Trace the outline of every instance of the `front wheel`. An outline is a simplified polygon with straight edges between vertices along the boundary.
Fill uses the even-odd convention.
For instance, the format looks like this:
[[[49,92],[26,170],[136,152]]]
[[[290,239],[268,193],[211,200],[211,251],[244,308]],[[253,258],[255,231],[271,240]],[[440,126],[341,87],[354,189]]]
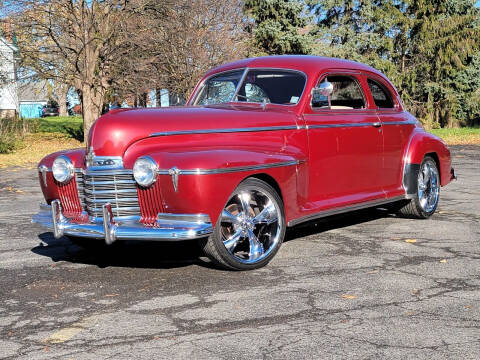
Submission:
[[[286,224],[282,200],[275,190],[268,184],[255,178],[249,178],[241,183],[231,195],[217,221],[213,234],[207,239],[202,240],[201,245],[206,255],[215,263],[225,268],[233,270],[250,270],[265,266],[274,256],[280,247],[285,235]]]
[[[411,201],[398,210],[401,215],[408,217],[424,219],[429,218],[435,211],[438,204],[440,192],[440,178],[438,169],[436,163],[432,157],[426,156],[421,163],[417,179],[417,190]]]

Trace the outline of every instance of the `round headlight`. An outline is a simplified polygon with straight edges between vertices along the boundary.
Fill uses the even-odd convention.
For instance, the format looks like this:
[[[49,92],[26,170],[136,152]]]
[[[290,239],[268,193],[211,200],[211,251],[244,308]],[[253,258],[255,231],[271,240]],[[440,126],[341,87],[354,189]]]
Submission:
[[[133,168],[133,174],[136,181],[139,185],[145,187],[149,186],[155,182],[157,175],[158,171],[158,167],[156,163],[152,158],[147,156],[137,159]]]
[[[74,173],[74,165],[68,157],[64,155],[59,155],[54,161],[52,167],[52,172],[54,177],[57,181],[61,183],[65,183],[73,177]]]

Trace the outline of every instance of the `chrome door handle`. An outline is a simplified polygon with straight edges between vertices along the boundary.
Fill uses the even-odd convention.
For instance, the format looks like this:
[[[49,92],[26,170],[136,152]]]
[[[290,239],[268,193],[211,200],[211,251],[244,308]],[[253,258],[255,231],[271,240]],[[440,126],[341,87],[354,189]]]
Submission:
[[[382,123],[381,125],[381,122],[374,122],[372,125],[372,126],[377,127],[381,127]]]

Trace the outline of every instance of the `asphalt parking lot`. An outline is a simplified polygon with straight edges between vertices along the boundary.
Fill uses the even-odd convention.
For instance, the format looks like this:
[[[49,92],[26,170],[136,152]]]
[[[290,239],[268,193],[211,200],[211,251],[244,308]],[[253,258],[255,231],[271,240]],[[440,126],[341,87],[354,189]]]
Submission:
[[[219,270],[212,266],[193,244],[130,243],[90,252],[72,244],[66,237],[56,240],[51,235],[29,221],[42,199],[35,170],[17,169],[0,169],[0,358],[15,359],[237,359],[327,359],[331,358],[452,359],[479,359],[480,353],[480,147],[475,146],[452,147],[453,162],[460,179],[442,190],[439,208],[431,219],[423,221],[398,218],[380,209],[362,211],[293,228],[288,231],[286,241],[274,260],[265,269],[249,272],[234,272]]]

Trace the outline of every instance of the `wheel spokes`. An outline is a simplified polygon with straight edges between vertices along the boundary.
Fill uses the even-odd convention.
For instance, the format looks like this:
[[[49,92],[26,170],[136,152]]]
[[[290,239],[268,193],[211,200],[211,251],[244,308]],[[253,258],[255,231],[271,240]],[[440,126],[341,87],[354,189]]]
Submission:
[[[237,195],[240,201],[242,209],[242,211],[246,217],[249,213],[250,201],[251,197],[249,193],[244,192]]]
[[[423,172],[424,182],[425,185],[429,183],[428,182],[430,179],[430,171],[431,171],[428,165],[425,165],[422,172]]]
[[[279,220],[278,219],[278,218],[274,204],[272,202],[268,202],[267,204],[259,214],[255,216],[252,220],[254,224],[259,224],[263,223],[267,224],[271,224]]]
[[[224,245],[227,249],[228,251],[232,253],[239,241],[242,237],[242,233],[243,233],[242,229],[238,229],[231,237],[226,240],[224,240]]]
[[[252,260],[256,259],[261,256],[264,252],[264,250],[263,246],[251,229],[248,230],[249,248],[249,258]]]
[[[222,220],[223,221],[231,222],[233,224],[240,224],[241,221],[237,215],[234,215],[229,211],[225,209],[221,212]]]

